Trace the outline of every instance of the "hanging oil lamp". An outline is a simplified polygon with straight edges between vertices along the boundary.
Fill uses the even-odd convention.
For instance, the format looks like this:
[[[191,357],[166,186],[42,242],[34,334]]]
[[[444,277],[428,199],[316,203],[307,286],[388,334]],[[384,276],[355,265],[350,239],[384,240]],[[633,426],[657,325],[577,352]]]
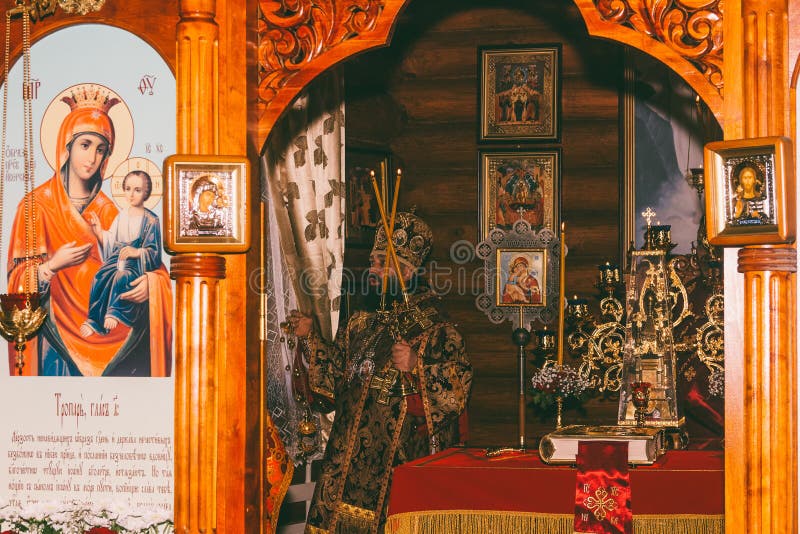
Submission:
[[[36,206],[33,194],[33,158],[32,93],[30,59],[30,20],[36,15],[35,8],[18,0],[16,7],[6,12],[6,31],[4,65],[4,81],[2,131],[2,155],[0,155],[0,236],[3,232],[2,224],[4,201],[4,186],[6,179],[6,145],[8,98],[10,47],[10,28],[12,16],[22,14],[23,60],[23,102],[24,170],[25,250],[27,259],[32,261],[34,267],[27,270],[24,280],[24,286],[19,287],[17,292],[0,295],[0,333],[8,342],[13,342],[16,352],[15,367],[18,375],[22,375],[25,363],[25,350],[27,341],[32,338],[41,327],[47,315],[46,309],[40,307],[38,288],[38,272],[36,260],[37,240],[33,226],[36,220]],[[0,238],[0,257],[2,257],[2,243]]]

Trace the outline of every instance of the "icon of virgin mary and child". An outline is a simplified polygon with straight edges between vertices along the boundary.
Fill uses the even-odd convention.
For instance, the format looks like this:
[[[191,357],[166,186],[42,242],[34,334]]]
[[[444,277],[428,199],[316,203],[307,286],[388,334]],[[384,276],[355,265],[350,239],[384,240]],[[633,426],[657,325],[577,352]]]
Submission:
[[[531,270],[529,260],[523,256],[518,256],[512,260],[508,267],[509,274],[503,288],[502,299],[503,304],[541,304],[542,300],[541,289],[535,272]]]
[[[115,126],[109,114],[110,109],[121,102],[108,88],[94,84],[80,84],[64,91],[54,105],[63,103],[70,108],[59,128],[55,146],[54,175],[31,192],[37,216],[32,219],[26,215],[26,198],[17,208],[9,242],[8,287],[27,287],[30,280],[35,281],[41,304],[49,312],[44,325],[28,345],[22,374],[57,376],[170,376],[171,346],[172,288],[167,270],[160,259],[160,237],[157,218],[141,206],[153,188],[148,176],[132,173],[125,178],[126,197],[130,206],[121,212],[101,189],[110,158],[124,160],[128,154],[115,154]],[[132,242],[114,248],[117,257],[110,271],[118,271],[120,257],[124,255],[125,284],[101,295],[96,289],[98,274],[109,266],[97,235],[124,224]],[[37,235],[36,250],[31,250],[29,235]],[[144,263],[140,270],[128,270],[132,263]],[[94,323],[89,320],[92,308],[98,308]],[[112,305],[126,309],[109,315]]]

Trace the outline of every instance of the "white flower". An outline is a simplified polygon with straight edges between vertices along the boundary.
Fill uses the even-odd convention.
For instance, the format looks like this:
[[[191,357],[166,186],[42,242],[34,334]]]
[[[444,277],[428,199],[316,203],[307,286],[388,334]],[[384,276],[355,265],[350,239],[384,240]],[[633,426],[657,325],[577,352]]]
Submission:
[[[143,519],[153,525],[164,523],[172,521],[172,514],[166,511],[162,510],[147,510],[142,512]]]
[[[565,365],[553,365],[544,367],[535,373],[531,379],[533,388],[547,393],[567,397],[572,396],[577,397],[587,389],[589,385],[588,381],[573,368]]]
[[[87,504],[76,502],[47,502],[30,504],[21,509],[10,505],[4,500],[0,510],[0,531],[11,530],[33,534],[39,534],[49,528],[61,534],[82,534],[93,527],[107,527],[125,534],[155,533],[160,534],[173,534],[174,530],[171,519],[171,515],[161,510],[137,510],[122,502],[98,502]]]
[[[129,531],[137,532],[145,529],[151,525],[141,517],[133,516],[127,516],[119,518],[119,525]]]
[[[715,370],[709,375],[708,382],[708,391],[711,396],[724,397],[725,386],[725,382],[724,371]]]

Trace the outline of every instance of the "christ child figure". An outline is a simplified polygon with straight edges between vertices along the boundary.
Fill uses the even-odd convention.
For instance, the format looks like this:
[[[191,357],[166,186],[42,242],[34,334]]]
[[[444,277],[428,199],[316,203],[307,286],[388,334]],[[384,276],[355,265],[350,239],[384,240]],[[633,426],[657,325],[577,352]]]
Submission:
[[[152,192],[152,180],[148,173],[136,169],[125,176],[122,184],[124,195],[129,204],[127,208],[120,211],[108,230],[103,230],[99,218],[94,214],[89,214],[89,224],[98,240],[103,264],[95,276],[91,288],[88,315],[80,330],[82,336],[87,337],[94,333],[105,335],[122,323],[131,328],[147,311],[147,303],[135,303],[120,297],[132,288],[131,282],[160,267],[162,254],[160,228],[158,216],[144,206],[144,202],[149,198]]]

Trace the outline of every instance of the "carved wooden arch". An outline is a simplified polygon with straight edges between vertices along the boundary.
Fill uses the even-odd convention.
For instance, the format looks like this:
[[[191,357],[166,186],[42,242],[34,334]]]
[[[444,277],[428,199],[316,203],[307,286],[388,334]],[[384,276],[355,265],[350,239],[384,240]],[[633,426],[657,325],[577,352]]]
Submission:
[[[590,35],[617,41],[638,49],[658,59],[673,70],[692,87],[708,106],[719,122],[723,125],[723,75],[722,0],[574,0],[583,17]]]
[[[388,44],[399,13],[411,0],[329,0],[322,2],[307,0],[259,0],[258,44],[258,124],[256,146],[262,148],[272,127],[285,109],[306,84],[330,67],[358,53]],[[671,68],[693,88],[722,124],[722,0],[574,0],[585,22],[590,35],[617,41],[639,49],[661,61]]]

